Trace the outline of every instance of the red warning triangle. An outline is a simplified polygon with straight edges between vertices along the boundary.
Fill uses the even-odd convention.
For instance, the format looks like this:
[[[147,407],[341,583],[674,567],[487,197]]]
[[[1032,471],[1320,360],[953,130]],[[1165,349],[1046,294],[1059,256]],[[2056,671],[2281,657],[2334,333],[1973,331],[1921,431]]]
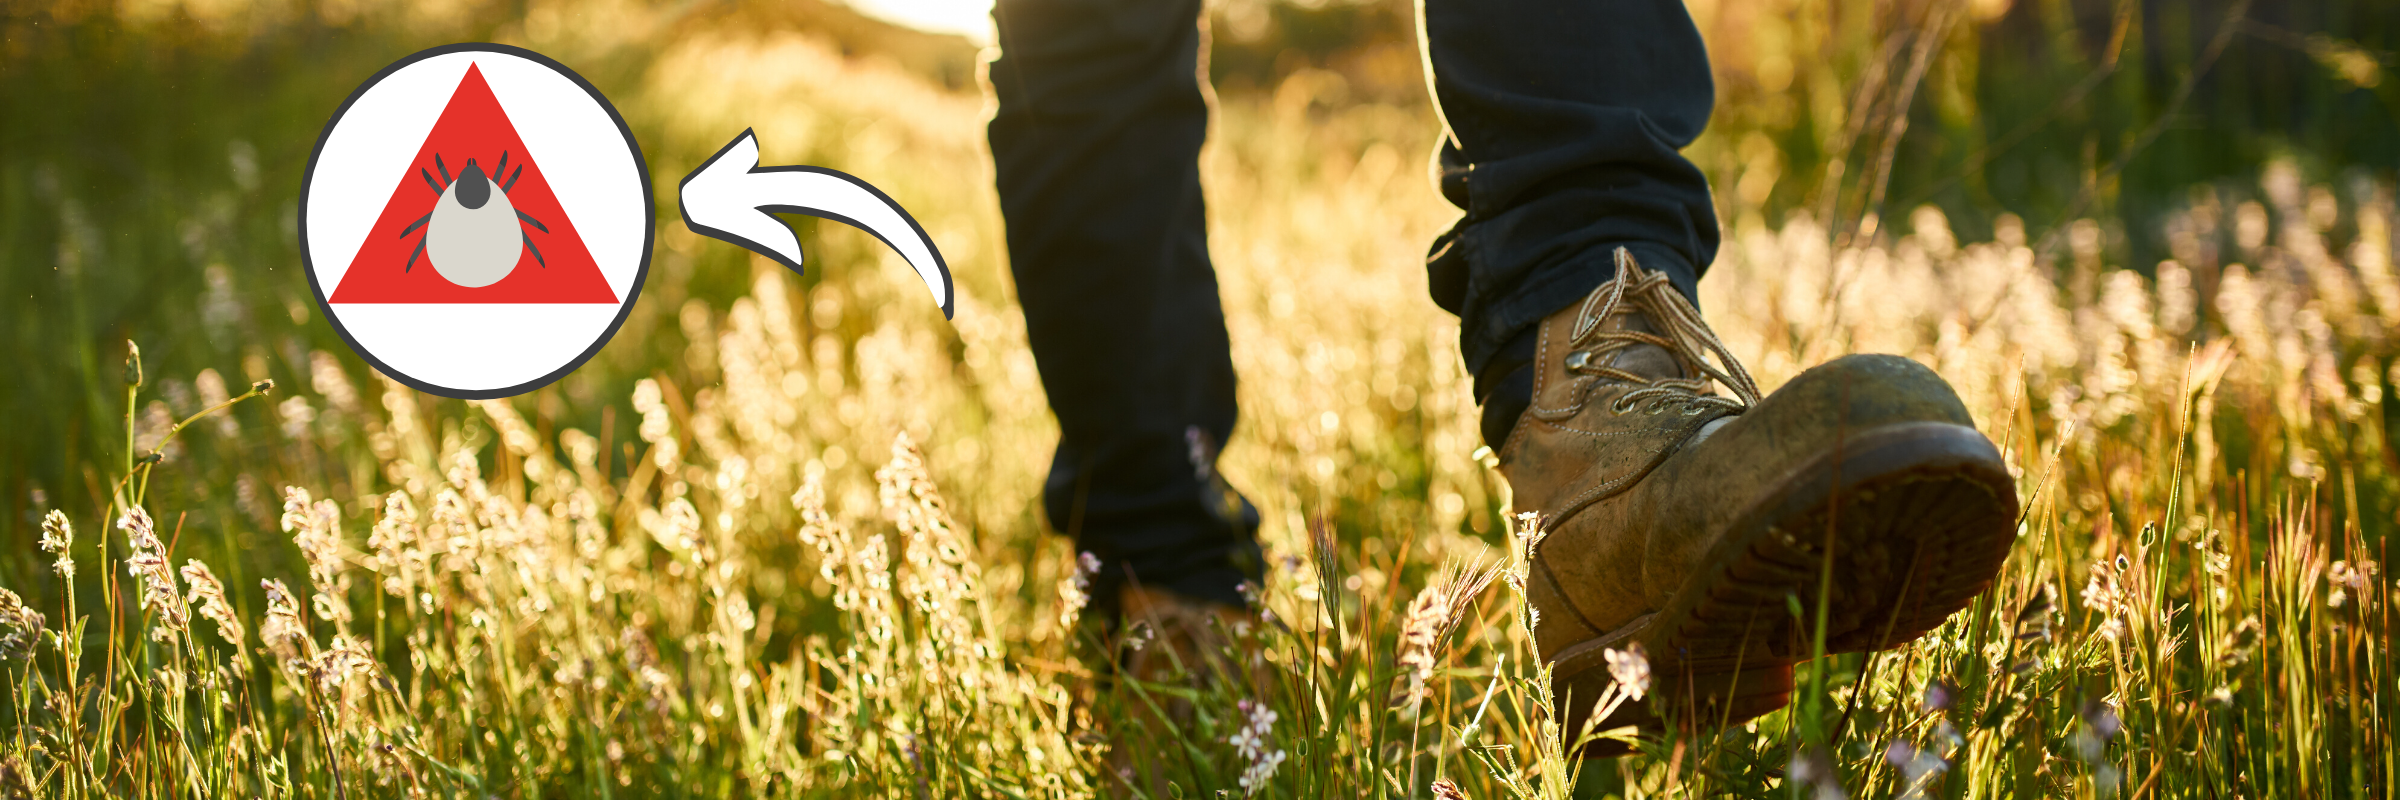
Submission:
[[[618,303],[618,298],[605,279],[535,159],[521,139],[478,68],[471,64],[406,172],[400,176],[382,212],[332,294],[329,303]],[[470,158],[497,167],[505,153],[507,174],[493,174],[494,190],[504,189],[513,208],[538,220],[547,232],[530,223],[523,224],[528,244],[514,269],[497,282],[471,289],[452,282],[430,266],[429,255],[417,253],[429,226],[409,227],[432,212],[441,198],[441,187],[459,176]]]

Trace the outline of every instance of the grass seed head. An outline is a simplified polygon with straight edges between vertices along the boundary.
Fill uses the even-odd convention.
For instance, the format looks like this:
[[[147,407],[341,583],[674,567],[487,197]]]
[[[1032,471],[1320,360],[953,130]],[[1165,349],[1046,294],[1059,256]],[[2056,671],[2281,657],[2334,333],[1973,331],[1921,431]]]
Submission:
[[[653,446],[653,462],[661,469],[669,469],[680,462],[679,442],[675,436],[672,417],[661,388],[654,379],[644,378],[637,382],[631,399],[634,408],[642,416],[638,431],[641,438]]]
[[[276,414],[282,421],[281,431],[287,439],[300,440],[304,438],[317,418],[317,412],[304,396],[293,395],[275,406]]]
[[[69,549],[72,537],[71,523],[63,512],[53,509],[43,517],[43,528],[40,546],[43,551],[55,555],[64,555]]]
[[[286,487],[281,526],[293,539],[307,563],[311,585],[316,589],[312,597],[312,606],[320,618],[340,626],[350,622],[351,614],[346,601],[348,584],[340,539],[338,506],[331,500],[312,501],[309,491],[298,487]]]
[[[428,566],[428,559],[421,547],[421,532],[417,526],[413,501],[406,491],[394,491],[385,497],[380,518],[370,531],[368,542],[367,567],[379,575],[382,589],[392,596],[406,598],[413,594],[418,580]]]
[[[1397,663],[1407,671],[1407,682],[1393,697],[1392,706],[1413,706],[1431,697],[1435,670],[1442,658],[1442,645],[1470,605],[1492,581],[1497,572],[1497,567],[1455,564],[1420,591],[1407,608],[1398,643]]]
[[[320,692],[328,696],[342,696],[349,693],[347,689],[356,682],[352,679],[372,675],[376,663],[372,655],[357,641],[345,634],[336,634],[327,647],[310,660],[308,666],[309,677],[315,681]]]
[[[662,667],[657,650],[648,635],[639,627],[626,627],[620,635],[620,645],[625,662],[636,686],[643,690],[648,699],[648,705],[652,712],[662,717],[668,712],[674,680]]]
[[[332,408],[345,415],[354,414],[359,411],[358,395],[337,357],[323,350],[312,350],[309,355],[310,386],[317,394],[323,397]]]
[[[301,619],[296,598],[282,580],[268,579],[261,582],[268,604],[268,609],[260,630],[262,643],[288,663],[300,659],[312,642]]]
[[[1408,606],[1401,629],[1396,660],[1407,676],[1406,683],[1396,692],[1391,704],[1395,707],[1415,705],[1431,695],[1431,683],[1437,662],[1435,652],[1438,636],[1442,631],[1447,609],[1442,587],[1438,584],[1425,586]]]
[[[123,376],[124,382],[127,386],[138,390],[144,384],[144,374],[139,347],[135,342],[127,340],[127,355],[124,363]]]
[[[2249,660],[2259,645],[2263,632],[2263,628],[2257,615],[2249,615],[2243,619],[2218,643],[2217,656],[2220,665],[2229,668],[2240,666]]]
[[[164,546],[155,535],[154,525],[148,513],[136,505],[119,518],[119,527],[127,532],[129,551],[125,561],[128,574],[142,581],[141,606],[152,618],[151,637],[158,641],[171,641],[188,627],[189,615],[188,608],[176,590],[175,576],[164,555]]]
[[[71,523],[62,512],[55,509],[45,513],[40,547],[44,552],[54,555],[53,569],[64,581],[71,582],[75,571],[75,565],[70,555],[73,535]]]
[[[213,369],[204,369],[194,377],[194,387],[198,397],[197,403],[204,408],[215,407],[231,400],[231,395],[221,375]],[[230,413],[211,416],[211,424],[219,437],[231,439],[239,433],[238,424]]]
[[[2130,632],[2127,617],[2133,610],[2129,604],[2130,597],[2120,584],[2118,575],[2126,571],[2127,564],[2124,555],[2119,555],[2113,565],[2108,561],[2097,562],[2090,568],[2088,582],[2081,595],[2083,601],[2093,612],[2102,616],[2099,633],[2112,642],[2121,641]]]
[[[12,591],[0,587],[0,660],[16,660],[30,658],[41,637],[46,622],[43,615],[26,606],[20,597]]]
[[[238,650],[245,642],[246,630],[242,622],[228,602],[222,584],[204,562],[191,558],[180,570],[187,586],[189,602],[197,606],[201,616],[216,624],[220,636]]]
[[[116,523],[117,527],[126,533],[130,546],[135,549],[158,549],[162,547],[155,535],[155,524],[148,512],[139,506],[134,506],[122,513]]]

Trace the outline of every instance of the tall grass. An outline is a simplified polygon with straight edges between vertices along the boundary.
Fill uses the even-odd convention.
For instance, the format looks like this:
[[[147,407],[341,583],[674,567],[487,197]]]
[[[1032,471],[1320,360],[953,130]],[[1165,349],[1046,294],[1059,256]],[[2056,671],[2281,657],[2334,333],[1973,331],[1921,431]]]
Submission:
[[[42,796],[1263,796],[2347,797],[2385,792],[2396,777],[2388,558],[2400,473],[2390,434],[2399,297],[2390,184],[2315,185],[2274,164],[2251,187],[2202,189],[2166,224],[2175,262],[2108,265],[2103,225],[2073,226],[2061,265],[2037,259],[2023,226],[2004,221],[1993,241],[1960,242],[1931,209],[1840,249],[1820,222],[1739,212],[1701,306],[1766,387],[1844,351],[1901,352],[1949,376],[2017,474],[2026,509],[2018,546],[1992,590],[1942,628],[1901,649],[1806,663],[1793,707],[1740,726],[1637,741],[1636,757],[1576,763],[1559,724],[1511,587],[1535,532],[1505,517],[1506,486],[1483,466],[1454,323],[1423,298],[1420,248],[1452,215],[1422,178],[1430,122],[1424,109],[1336,102],[1337,77],[1304,71],[1257,101],[1227,101],[1203,169],[1245,417],[1221,468],[1262,507],[1269,564],[1251,620],[1217,630],[1187,663],[1142,680],[1104,675],[1109,644],[1086,634],[1076,554],[1041,528],[1035,497],[1054,433],[1002,268],[976,103],[798,37],[682,32],[619,97],[660,164],[683,164],[755,124],[772,158],[833,164],[881,184],[925,222],[961,277],[956,325],[942,325],[880,242],[834,225],[805,230],[819,272],[802,279],[667,225],[652,294],[590,372],[524,398],[466,403],[418,395],[301,336],[311,312],[234,315],[221,326],[245,354],[200,374],[120,376],[114,363],[88,377],[126,436],[81,496],[52,496],[0,570],[13,594],[0,595],[0,793]],[[1603,701],[1637,703],[1638,671]]]

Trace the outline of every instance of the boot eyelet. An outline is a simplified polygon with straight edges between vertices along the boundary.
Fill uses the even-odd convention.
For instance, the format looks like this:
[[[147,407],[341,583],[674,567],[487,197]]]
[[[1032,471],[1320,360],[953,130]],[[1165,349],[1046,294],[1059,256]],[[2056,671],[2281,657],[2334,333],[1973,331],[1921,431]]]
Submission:
[[[1591,355],[1589,351],[1579,351],[1570,352],[1564,359],[1565,368],[1570,371],[1581,371],[1589,365]]]

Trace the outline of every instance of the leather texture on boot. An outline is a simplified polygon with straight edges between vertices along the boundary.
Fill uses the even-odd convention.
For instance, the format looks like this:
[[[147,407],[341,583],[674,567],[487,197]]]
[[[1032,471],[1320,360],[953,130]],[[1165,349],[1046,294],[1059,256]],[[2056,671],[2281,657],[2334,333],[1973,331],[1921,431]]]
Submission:
[[[1610,680],[1601,654],[1639,641],[1651,658],[1656,694],[1689,718],[1732,723],[1781,707],[1790,690],[1790,664],[1814,653],[1817,616],[1824,615],[1825,653],[1878,649],[1913,639],[1962,607],[1987,585],[2014,539],[2016,494],[1999,456],[1947,384],[1923,366],[1896,356],[1851,355],[1808,370],[1765,399],[1676,290],[1619,251],[1619,278],[1541,324],[1534,401],[1500,453],[1500,469],[1513,488],[1513,509],[1541,515],[1527,585],[1538,651],[1556,668],[1557,689],[1584,709]],[[1623,707],[1601,727],[1661,725],[1648,705]],[[1714,396],[1710,382],[1724,384],[1735,396]],[[1788,612],[1793,598],[1805,609],[1800,621]]]

